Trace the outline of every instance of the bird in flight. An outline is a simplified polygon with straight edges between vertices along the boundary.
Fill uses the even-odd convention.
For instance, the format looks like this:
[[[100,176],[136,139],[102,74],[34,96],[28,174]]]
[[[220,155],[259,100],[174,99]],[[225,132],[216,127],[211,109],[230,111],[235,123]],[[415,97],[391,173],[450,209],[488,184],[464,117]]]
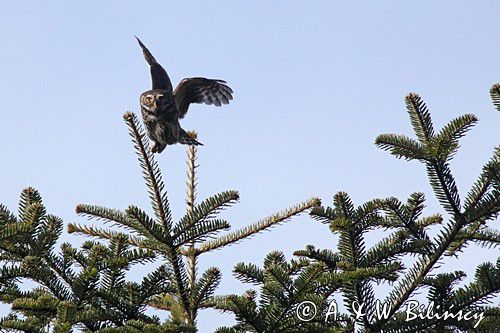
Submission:
[[[150,67],[152,82],[152,89],[144,92],[140,96],[141,113],[149,137],[152,142],[151,151],[154,153],[161,153],[167,145],[172,145],[176,143],[194,145],[203,145],[191,137],[181,127],[179,122],[186,114],[191,103],[202,103],[219,107],[233,99],[232,95],[233,91],[223,80],[215,79],[209,79],[201,77],[185,78],[178,84],[175,90],[173,90],[172,84],[166,71],[156,60],[140,39],[136,38],[143,51],[144,56]]]

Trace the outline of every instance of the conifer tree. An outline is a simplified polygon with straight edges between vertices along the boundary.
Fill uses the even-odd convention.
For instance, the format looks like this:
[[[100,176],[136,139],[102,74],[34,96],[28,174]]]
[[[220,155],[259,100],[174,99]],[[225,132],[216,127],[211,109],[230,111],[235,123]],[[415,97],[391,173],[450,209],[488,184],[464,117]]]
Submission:
[[[222,231],[227,231],[230,227],[229,222],[217,217],[218,213],[235,203],[239,198],[237,191],[225,191],[196,203],[196,157],[197,149],[193,146],[188,148],[187,213],[175,223],[172,216],[165,187],[159,167],[148,147],[148,139],[134,114],[126,113],[124,117],[134,144],[148,189],[154,217],[149,216],[144,210],[132,205],[123,211],[92,205],[78,205],[77,210],[79,214],[106,221],[129,232],[119,232],[114,229],[106,229],[90,226],[69,225],[69,231],[108,240],[118,235],[134,248],[152,252],[164,261],[164,269],[169,270],[172,290],[147,300],[147,305],[170,312],[170,320],[175,323],[180,323],[195,327],[198,311],[206,307],[220,282],[222,272],[216,267],[209,268],[198,277],[197,260],[203,254],[237,243],[273,226],[283,222],[319,204],[319,199],[313,198],[237,230],[218,235]],[[195,139],[196,133],[190,133]]]
[[[2,266],[0,272],[0,301],[11,304],[13,312],[0,320],[1,331],[34,332],[40,333],[52,331],[58,333],[71,332],[74,326],[90,332],[96,332],[109,325],[120,326],[129,321],[139,321],[147,325],[158,325],[160,319],[143,314],[145,301],[155,295],[173,290],[169,270],[163,267],[145,276],[140,283],[125,282],[125,273],[134,264],[151,262],[156,255],[150,250],[133,249],[120,234],[115,234],[110,239],[108,245],[90,241],[85,242],[79,251],[67,243],[63,243],[57,253],[56,243],[61,235],[63,224],[62,220],[55,216],[46,213],[40,194],[32,188],[27,188],[22,192],[17,217],[4,206],[0,205],[0,258]],[[28,279],[37,285],[27,291],[23,285]]]
[[[500,262],[479,264],[473,281],[466,285],[456,286],[466,273],[458,270],[431,274],[445,256],[460,256],[468,245],[474,243],[489,249],[500,245],[500,232],[487,226],[500,213],[500,146],[496,150],[465,199],[461,199],[449,164],[459,148],[458,140],[478,121],[474,115],[464,115],[453,120],[436,134],[428,110],[418,94],[408,94],[406,104],[417,141],[404,135],[384,134],[376,138],[376,144],[399,158],[419,161],[425,164],[430,184],[445,213],[422,217],[425,201],[423,193],[412,193],[405,203],[396,198],[374,199],[356,208],[346,192],[335,194],[332,207],[321,207],[315,198],[240,229],[219,235],[230,227],[228,222],[218,217],[218,213],[240,199],[236,191],[221,192],[198,203],[196,199],[196,146],[188,147],[187,212],[182,218],[174,222],[159,167],[148,149],[148,140],[134,115],[128,112],[124,116],[137,152],[151,201],[154,217],[132,204],[123,211],[92,205],[78,205],[77,213],[112,224],[113,229],[70,224],[67,231],[95,237],[101,241],[87,241],[78,250],[65,242],[56,250],[63,226],[61,219],[47,213],[39,193],[30,187],[22,192],[17,216],[0,204],[0,301],[11,304],[11,313],[0,320],[0,329],[7,332],[66,333],[75,331],[110,333],[130,332],[175,333],[197,331],[196,320],[199,310],[210,307],[235,314],[237,322],[233,327],[221,327],[217,333],[256,332],[262,333],[337,332],[497,332],[500,328],[500,308],[487,302],[500,292]],[[233,270],[237,278],[260,287],[260,293],[250,290],[243,295],[213,296],[222,276],[215,266],[198,275],[197,263],[201,254],[234,244],[310,209],[313,218],[328,225],[333,233],[339,236],[338,250],[318,249],[312,245],[295,252],[297,258],[287,261],[281,252],[272,252],[266,258],[262,269],[255,265],[240,263]],[[425,287],[429,304],[433,304],[439,316],[408,321],[403,309],[407,300]],[[389,282],[396,285],[383,302],[387,309],[382,316],[378,314],[374,283]],[[133,265],[150,263],[161,259],[160,266],[133,282],[127,281],[126,274]],[[485,317],[477,327],[475,321],[441,316],[446,310],[483,313]],[[322,316],[331,309],[331,302],[338,294],[342,297],[347,311],[327,321]],[[366,247],[366,234],[375,228],[391,231],[371,248]],[[144,311],[149,307],[169,311],[170,319],[164,322]],[[301,306],[305,303],[317,310],[318,316],[304,319]],[[500,92],[497,84],[489,90],[494,104],[499,109]],[[408,270],[403,264],[410,256],[416,261]],[[352,304],[363,305],[361,317],[353,308]],[[435,238],[428,232],[431,227],[441,229]],[[26,288],[25,280],[34,282],[35,286]]]
[[[319,200],[314,198],[237,230],[215,237],[219,232],[230,228],[229,222],[216,217],[218,213],[238,200],[240,195],[235,191],[223,192],[196,203],[196,149],[193,145],[188,148],[187,212],[178,222],[174,223],[160,170],[148,148],[148,141],[134,114],[127,113],[125,117],[137,152],[151,200],[154,218],[133,204],[123,211],[92,205],[77,205],[77,213],[109,222],[126,230],[106,229],[68,224],[68,231],[97,237],[105,242],[86,241],[79,250],[64,242],[57,253],[56,244],[62,233],[63,223],[61,219],[47,213],[38,192],[30,187],[22,191],[18,217],[0,204],[0,301],[11,304],[11,313],[0,320],[0,328],[5,331],[43,333],[50,332],[73,332],[74,328],[87,332],[117,333],[122,332],[147,332],[158,333],[195,332],[197,312],[206,307],[221,279],[219,268],[211,267],[198,277],[197,272],[197,260],[200,255],[239,242],[320,204]],[[126,281],[126,273],[133,265],[150,263],[160,258],[163,262],[159,267],[143,277],[140,283]],[[171,319],[162,323],[159,318],[145,314],[147,306],[169,311]],[[23,286],[26,280],[34,281],[37,285],[27,292]]]
[[[420,161],[425,165],[431,187],[449,219],[436,237],[430,237],[427,228],[442,224],[444,219],[441,213],[422,218],[425,200],[423,193],[413,193],[404,204],[396,198],[375,199],[356,208],[345,191],[334,195],[333,207],[314,207],[311,212],[312,217],[328,225],[333,233],[340,236],[337,252],[328,249],[320,250],[311,245],[295,253],[300,259],[286,263],[281,255],[272,254],[267,258],[263,270],[252,264],[238,264],[234,270],[236,278],[261,286],[261,298],[257,301],[255,292],[249,291],[243,296],[230,295],[214,299],[214,307],[236,314],[237,323],[234,327],[222,327],[218,332],[257,332],[261,333],[296,332],[452,332],[460,331],[475,332],[498,332],[500,328],[500,307],[490,305],[487,301],[500,292],[500,257],[493,263],[483,263],[477,267],[474,281],[457,289],[456,283],[466,275],[461,270],[438,274],[431,274],[444,256],[459,256],[467,245],[475,243],[486,248],[494,248],[500,246],[500,235],[497,230],[488,227],[487,223],[495,219],[500,211],[500,147],[496,148],[490,161],[483,167],[483,171],[465,199],[461,199],[449,164],[459,148],[458,140],[478,121],[471,113],[452,120],[439,132],[435,133],[430,114],[425,104],[417,94],[408,94],[405,101],[417,140],[402,135],[388,134],[380,135],[376,140],[376,144],[399,158]],[[408,321],[404,309],[406,301],[424,286],[428,289],[428,301],[439,315],[431,319],[416,319]],[[329,305],[338,290],[341,294],[347,313],[339,315],[335,321],[324,321]],[[385,282],[397,283],[378,309],[373,287],[374,283]],[[476,328],[477,321],[442,316],[447,309],[454,313],[483,312],[485,317]],[[393,230],[371,248],[366,248],[366,234],[374,229]],[[318,315],[308,320],[297,320],[303,300],[313,303]],[[293,277],[310,276],[311,272],[318,272],[305,288],[299,287]],[[403,259],[412,256],[417,262],[409,269],[405,269]],[[494,102],[498,103],[498,87],[494,86],[490,92]],[[355,310],[363,303],[361,317]]]
[[[326,274],[326,266],[322,264],[313,265],[305,259],[286,261],[283,253],[277,251],[269,253],[264,261],[263,269],[253,264],[240,263],[235,266],[234,273],[239,280],[246,283],[250,283],[260,288],[260,301],[257,297],[257,291],[250,289],[240,296],[234,294],[212,298],[212,306],[221,311],[235,314],[237,324],[232,327],[221,327],[215,333],[268,332],[285,332],[289,333],[316,332],[337,332],[339,326],[334,322],[330,328],[317,318],[309,321],[301,317],[297,312],[298,304],[305,302],[316,309],[328,308],[327,299],[340,287],[342,278],[340,275]],[[343,320],[349,319],[343,315]]]
[[[498,111],[500,111],[500,83],[497,83],[492,86],[490,90],[490,94],[492,99],[492,101]]]

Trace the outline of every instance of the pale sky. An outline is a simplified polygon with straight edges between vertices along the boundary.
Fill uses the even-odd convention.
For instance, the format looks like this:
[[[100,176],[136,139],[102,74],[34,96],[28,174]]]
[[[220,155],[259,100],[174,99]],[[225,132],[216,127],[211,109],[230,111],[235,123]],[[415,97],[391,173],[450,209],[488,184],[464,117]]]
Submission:
[[[126,1],[86,2],[44,1],[2,1],[0,16],[0,96],[1,104],[0,149],[0,202],[16,212],[19,194],[26,185],[36,187],[42,194],[49,212],[71,222],[94,224],[74,214],[77,203],[93,203],[122,210],[131,204],[150,209],[139,167],[121,116],[127,110],[139,113],[139,94],[151,87],[148,69],[133,35],[139,36],[170,75],[174,86],[184,77],[198,76],[225,79],[234,91],[234,100],[226,107],[193,106],[181,125],[187,130],[197,130],[204,145],[199,151],[199,199],[227,189],[238,189],[242,200],[224,214],[236,229],[315,195],[326,205],[331,205],[331,197],[339,190],[347,191],[357,205],[376,197],[395,196],[405,201],[411,192],[424,192],[429,200],[426,215],[441,212],[429,186],[423,164],[398,160],[373,145],[376,135],[389,132],[413,135],[402,98],[409,92],[419,92],[430,108],[436,128],[464,113],[475,113],[480,121],[464,140],[452,167],[463,198],[499,141],[498,128],[500,114],[493,109],[488,92],[492,84],[500,81],[500,38],[499,3],[495,1],[357,1],[343,2],[321,1],[228,1],[208,2]],[[239,283],[230,272],[238,261],[261,264],[267,253],[278,248],[288,255],[310,243],[322,248],[336,248],[338,237],[330,234],[327,227],[304,216],[244,242],[201,258],[201,269],[214,265],[221,267],[224,279],[217,293],[240,293],[252,286]],[[185,145],[167,148],[158,158],[168,189],[174,215],[179,218],[185,211]],[[444,262],[467,272],[469,280],[479,262],[496,260],[500,251],[469,247],[461,259]],[[206,310],[199,317],[200,333],[211,332],[222,324],[230,324],[233,317]],[[85,237],[65,234],[64,241],[81,242]],[[489,225],[498,227],[498,220]]]

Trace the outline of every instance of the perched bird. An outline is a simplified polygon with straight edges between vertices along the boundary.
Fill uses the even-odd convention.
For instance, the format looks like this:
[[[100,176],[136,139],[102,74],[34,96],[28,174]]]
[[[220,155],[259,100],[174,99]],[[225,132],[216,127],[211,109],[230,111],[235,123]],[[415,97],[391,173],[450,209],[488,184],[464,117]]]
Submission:
[[[183,79],[178,85],[174,91],[169,77],[164,68],[160,65],[142,42],[136,37],[137,40],[143,51],[145,59],[149,65],[152,79],[152,89],[141,94],[140,99],[141,111],[144,123],[149,137],[152,142],[151,151],[154,153],[161,153],[167,145],[172,145],[176,143],[186,144],[201,145],[201,143],[190,137],[180,126],[179,120],[185,116],[191,103],[204,103],[210,105],[220,106],[223,104],[227,104],[233,99],[232,95],[233,91],[223,80],[202,78],[203,77],[187,78]]]

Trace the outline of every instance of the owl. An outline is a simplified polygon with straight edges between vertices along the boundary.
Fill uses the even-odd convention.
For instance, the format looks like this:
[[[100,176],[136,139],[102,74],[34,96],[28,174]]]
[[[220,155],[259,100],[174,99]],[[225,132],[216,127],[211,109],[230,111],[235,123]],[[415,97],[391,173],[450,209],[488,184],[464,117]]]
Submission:
[[[139,44],[142,49],[145,58],[150,67],[150,71],[152,80],[152,89],[145,92],[140,95],[141,112],[146,130],[152,143],[151,148],[152,153],[161,153],[167,145],[179,144],[201,145],[201,143],[190,137],[181,127],[179,122],[186,114],[191,103],[201,103],[218,106],[229,103],[229,101],[233,99],[232,95],[233,91],[223,80],[202,78],[203,77],[186,78],[182,80],[174,91],[169,77],[164,68],[158,63],[150,52],[142,42],[136,37]]]

